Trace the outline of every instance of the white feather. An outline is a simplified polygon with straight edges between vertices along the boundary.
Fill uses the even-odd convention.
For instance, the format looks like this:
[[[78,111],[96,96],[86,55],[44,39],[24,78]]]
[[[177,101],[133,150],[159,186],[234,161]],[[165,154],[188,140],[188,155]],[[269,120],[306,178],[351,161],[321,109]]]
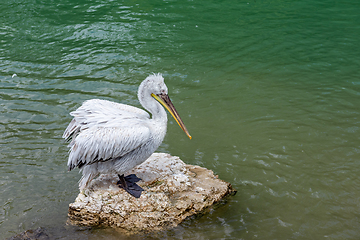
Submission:
[[[112,102],[105,100],[94,99],[86,101],[76,110],[69,114],[74,117],[63,134],[63,138],[71,141],[69,145],[70,151],[68,162],[69,171],[78,166],[82,170],[83,176],[79,183],[81,189],[87,186],[90,181],[100,173],[114,172],[119,174],[123,174],[127,171],[146,160],[158,147],[161,143],[166,133],[167,117],[166,112],[159,102],[154,99],[151,94],[167,94],[167,88],[161,75],[155,74],[146,78],[139,87],[138,96],[140,102],[144,108],[151,112],[153,118],[145,111],[141,109],[127,105]]]

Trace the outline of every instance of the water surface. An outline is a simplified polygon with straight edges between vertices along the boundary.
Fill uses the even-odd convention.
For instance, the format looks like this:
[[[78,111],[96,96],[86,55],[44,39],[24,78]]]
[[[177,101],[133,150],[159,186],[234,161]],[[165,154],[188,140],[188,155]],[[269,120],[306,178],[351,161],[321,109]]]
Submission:
[[[85,100],[93,98],[106,99],[140,107],[136,93],[138,85],[152,72],[162,72],[169,89],[169,94],[193,137],[190,141],[173,120],[169,121],[168,134],[158,151],[176,155],[189,164],[196,164],[213,170],[220,178],[232,183],[239,193],[202,217],[191,219],[175,229],[161,233],[157,236],[136,236],[132,239],[152,238],[173,239],[320,239],[326,237],[333,239],[356,239],[360,234],[359,210],[360,184],[358,175],[360,151],[359,144],[360,46],[360,2],[352,0],[343,2],[329,1],[187,1],[56,1],[14,0],[1,4],[0,39],[0,228],[4,239],[28,229],[44,227],[53,239],[128,239],[112,229],[94,229],[66,226],[68,204],[74,201],[78,193],[77,183],[81,176],[77,171],[67,172],[66,166],[68,150],[60,136],[71,119],[68,113],[78,107]]]

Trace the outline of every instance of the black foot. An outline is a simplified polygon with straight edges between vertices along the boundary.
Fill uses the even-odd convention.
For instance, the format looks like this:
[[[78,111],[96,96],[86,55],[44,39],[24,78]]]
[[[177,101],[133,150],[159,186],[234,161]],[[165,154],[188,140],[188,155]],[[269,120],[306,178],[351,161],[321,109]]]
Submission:
[[[136,174],[132,174],[125,177],[123,176],[125,175],[118,175],[119,179],[119,180],[117,183],[118,186],[128,192],[128,193],[136,198],[138,198],[141,196],[141,192],[144,191],[140,186],[135,183],[139,181],[142,180],[135,175]]]

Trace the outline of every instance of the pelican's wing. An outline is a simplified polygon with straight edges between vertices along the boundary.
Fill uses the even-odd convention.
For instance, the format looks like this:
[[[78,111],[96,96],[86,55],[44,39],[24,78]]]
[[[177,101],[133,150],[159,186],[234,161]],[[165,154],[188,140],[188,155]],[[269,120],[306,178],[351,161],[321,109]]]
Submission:
[[[85,102],[82,106],[70,114],[75,117],[65,131],[63,137],[67,139],[73,139],[69,145],[70,149],[68,164],[69,170],[79,166],[79,167],[99,161],[104,161],[120,157],[147,143],[149,141],[151,133],[146,121],[149,117],[148,113],[140,109],[126,105],[120,104],[102,100],[90,100]]]
[[[101,161],[105,161],[121,157],[139,147],[147,143],[150,139],[150,130],[148,127],[141,125],[138,126],[135,125],[127,127],[95,127],[89,128],[79,133],[77,137],[68,145],[71,147],[68,162],[68,166],[69,170],[96,162]]]
[[[141,119],[145,120],[150,118],[149,114],[145,111],[141,109],[127,105],[113,102],[105,100],[95,99],[84,101],[84,103],[77,110],[70,113],[74,118],[70,123],[66,129],[62,137],[68,140],[76,136],[79,132],[84,130],[93,126],[102,126],[107,125],[113,122],[120,122],[126,119]]]

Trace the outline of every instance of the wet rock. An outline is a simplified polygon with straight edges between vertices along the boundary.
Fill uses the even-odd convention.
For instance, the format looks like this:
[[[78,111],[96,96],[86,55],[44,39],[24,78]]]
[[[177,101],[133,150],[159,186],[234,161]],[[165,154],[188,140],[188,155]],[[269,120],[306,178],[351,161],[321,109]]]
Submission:
[[[10,240],[47,240],[51,239],[49,237],[43,228],[40,227],[34,230],[28,230],[13,237],[7,239]]]
[[[219,179],[214,175],[212,171],[198,166],[188,165],[176,157],[163,153],[154,153],[149,159],[125,175],[134,173],[143,180],[137,183],[144,189],[140,198],[135,198],[127,193],[116,185],[118,178],[116,175],[100,175],[97,179],[93,180],[89,187],[79,194],[74,203],[69,204],[69,220],[71,224],[83,226],[111,226],[125,231],[134,233],[140,231],[150,232],[174,227],[190,216],[201,213],[207,208],[230,194],[235,194],[237,191],[232,188],[231,184]]]

